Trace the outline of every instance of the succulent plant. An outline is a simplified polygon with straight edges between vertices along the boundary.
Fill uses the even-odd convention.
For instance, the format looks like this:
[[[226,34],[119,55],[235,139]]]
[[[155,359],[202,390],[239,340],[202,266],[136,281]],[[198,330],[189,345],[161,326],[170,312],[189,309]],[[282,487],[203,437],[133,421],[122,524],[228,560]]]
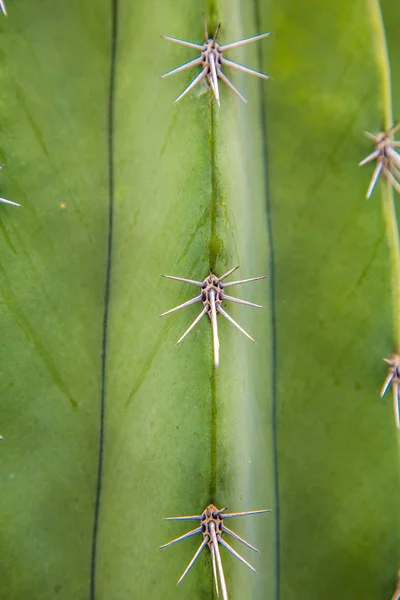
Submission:
[[[229,506],[229,513],[272,508],[271,515],[238,521],[234,532],[260,550],[251,562],[257,575],[240,566],[224,547],[220,550],[228,599],[283,600],[391,600],[400,563],[400,469],[399,438],[390,395],[378,398],[389,369],[382,359],[400,352],[400,250],[396,210],[400,199],[384,169],[368,202],[364,199],[376,165],[356,166],[375,150],[364,130],[376,137],[400,121],[400,14],[395,0],[283,1],[210,0],[202,5],[192,0],[105,1],[7,0],[8,17],[0,20],[1,85],[0,114],[2,131],[0,195],[22,205],[20,209],[0,203],[1,233],[1,441],[2,595],[8,600],[40,599],[141,600],[215,598],[211,552],[203,552],[182,587],[175,582],[198,547],[197,537],[164,552],[156,548],[188,530],[161,520],[171,514],[201,515],[205,506]],[[190,284],[168,285],[159,277],[163,272],[202,282],[212,273],[226,273],[234,265],[240,265],[237,279],[268,275],[243,297],[266,307],[262,312],[231,304],[229,313],[258,343],[252,344],[224,319],[217,319],[221,352],[219,368],[215,369],[209,318],[202,319],[182,345],[174,345],[184,330],[183,311],[159,320],[155,316],[190,299]],[[193,49],[166,43],[162,35],[205,43],[201,11],[221,45],[271,31],[270,38],[230,50],[229,59],[272,77],[269,82],[226,67],[227,76],[249,103],[245,104],[226,86],[219,87],[220,108],[206,77],[177,104],[172,102],[197,74],[190,69],[159,82],[159,75],[193,58]],[[198,316],[198,304],[184,309],[188,325]],[[397,370],[389,372],[391,390],[397,390]]]

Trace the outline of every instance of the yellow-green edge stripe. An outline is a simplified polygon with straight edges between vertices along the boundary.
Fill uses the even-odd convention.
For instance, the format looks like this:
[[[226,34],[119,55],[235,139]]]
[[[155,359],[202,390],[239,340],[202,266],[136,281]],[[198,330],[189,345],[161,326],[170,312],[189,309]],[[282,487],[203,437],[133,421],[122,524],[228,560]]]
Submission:
[[[393,350],[400,351],[400,244],[396,211],[394,201],[393,188],[387,180],[382,181],[383,189],[383,209],[392,268],[391,270],[392,276],[393,305],[395,332]],[[376,49],[376,53],[381,80],[381,87],[383,94],[384,128],[386,130],[390,129],[393,125],[393,119],[390,65],[385,30],[381,8],[379,0],[368,0],[368,4],[372,27],[375,33],[374,38]]]
[[[388,180],[384,180],[382,184],[383,188],[383,209],[392,268],[391,272],[393,297],[392,304],[395,331],[393,349],[400,352],[400,244],[396,210],[394,199],[393,189]],[[375,34],[374,39],[383,95],[384,129],[388,131],[393,125],[393,114],[391,80],[391,74],[388,47],[380,0],[367,0],[372,27]],[[397,574],[399,583],[400,573],[400,568]],[[396,591],[393,598],[398,596]]]

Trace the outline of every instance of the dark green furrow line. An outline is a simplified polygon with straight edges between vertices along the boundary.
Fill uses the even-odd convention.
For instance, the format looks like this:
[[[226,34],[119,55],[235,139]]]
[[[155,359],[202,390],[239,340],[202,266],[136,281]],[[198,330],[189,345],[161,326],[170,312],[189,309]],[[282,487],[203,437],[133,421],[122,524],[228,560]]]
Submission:
[[[105,303],[103,325],[101,378],[100,421],[98,467],[95,507],[92,538],[90,590],[90,599],[95,600],[96,594],[96,568],[97,548],[101,499],[103,466],[104,451],[105,407],[107,355],[107,346],[109,310],[111,287],[111,264],[113,237],[114,181],[114,165],[113,161],[114,149],[114,112],[117,38],[118,0],[111,0],[111,53],[108,108],[108,138],[107,143],[108,149],[109,188],[108,233],[108,241],[104,299]]]
[[[211,412],[210,441],[211,450],[210,453],[211,466],[210,473],[209,502],[216,505],[217,499],[216,497],[217,493],[217,418],[217,409],[216,386],[216,369],[213,362],[212,367],[210,391],[211,401]]]
[[[270,300],[271,304],[269,312],[270,316],[271,332],[272,339],[271,370],[272,382],[271,380],[272,400],[271,414],[272,428],[273,458],[274,482],[275,508],[275,575],[276,581],[275,596],[276,600],[280,600],[280,573],[281,569],[280,558],[280,516],[279,493],[278,446],[277,417],[277,344],[275,290],[275,263],[273,233],[269,182],[268,159],[267,128],[265,109],[266,101],[265,82],[259,79],[260,111],[264,181],[267,221],[269,260],[269,274]],[[262,33],[262,25],[259,0],[254,0],[256,31]],[[259,43],[257,47],[258,68],[261,72],[265,72],[263,68],[262,47]]]

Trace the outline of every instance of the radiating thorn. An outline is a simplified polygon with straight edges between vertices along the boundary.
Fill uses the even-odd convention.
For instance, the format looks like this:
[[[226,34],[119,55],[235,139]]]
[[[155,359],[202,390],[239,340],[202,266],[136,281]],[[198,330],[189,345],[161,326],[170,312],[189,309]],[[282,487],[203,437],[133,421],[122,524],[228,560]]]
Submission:
[[[186,539],[195,535],[202,532],[202,528],[200,527],[199,527],[183,535],[178,537],[167,543],[159,547],[159,549],[162,549],[168,547]]]
[[[207,538],[205,538],[202,542],[192,559],[182,575],[178,581],[177,584],[178,585],[181,583],[189,571],[195,563],[207,543]]]
[[[174,102],[175,103],[176,103],[181,99],[198,83],[205,77],[208,69],[208,67],[205,67],[195,78],[183,92],[178,96]]]
[[[227,295],[224,292],[223,297],[224,302],[226,300],[245,305],[258,308],[264,308],[266,307],[257,304],[242,300],[238,298]]]
[[[366,198],[369,199],[373,191],[377,181],[381,173],[383,166],[383,162],[379,161],[381,162],[378,162],[374,170],[374,172],[369,186],[367,191]]]
[[[183,282],[195,285],[200,287],[202,286],[202,282],[189,279],[171,276],[166,275],[162,275],[162,277],[166,278]]]
[[[398,167],[400,167],[400,154],[389,145],[386,149],[386,152],[387,154],[395,165]]]
[[[398,169],[392,162],[391,166],[390,171],[392,174],[396,179],[396,180],[400,180],[400,169]]]
[[[387,133],[388,136],[390,137],[396,134],[400,129],[400,123],[391,128]]]
[[[260,40],[269,36],[271,32],[266,32],[268,33],[265,33],[254,36],[240,40],[239,41],[227,44],[221,46],[221,50],[224,51],[241,46],[242,46],[249,43]]]
[[[272,509],[262,509],[260,510],[250,511],[234,513],[228,513],[223,515],[223,519],[239,517],[252,515],[261,514],[269,512],[272,512]]]
[[[211,88],[214,95],[215,98],[216,96],[216,92],[213,79],[211,75],[209,74],[208,73],[207,80]]]
[[[197,324],[201,319],[207,312],[207,308],[205,307],[202,311],[189,327],[184,333],[181,337],[176,343],[177,343],[177,345],[181,343],[183,340],[188,334]]]
[[[228,600],[228,596],[223,568],[220,554],[218,545],[218,541],[215,529],[215,525],[212,521],[209,526],[212,544],[214,547],[218,569],[222,593],[223,600]]]
[[[207,76],[207,80],[211,88],[215,98],[218,104],[217,97],[219,93],[219,90],[216,88],[213,76],[212,77],[212,72],[210,71]],[[211,64],[211,58],[210,60],[210,66]],[[217,105],[220,107],[220,104]]]
[[[213,82],[214,91],[216,99],[218,106],[220,106],[219,90],[218,85],[218,81],[215,64],[215,58],[213,53],[210,53],[210,59],[211,75]]]
[[[396,589],[391,599],[392,600],[399,600],[400,598],[400,569],[397,574],[396,581]]]
[[[264,279],[268,278],[268,276],[261,276],[259,277],[258,277],[242,280],[231,282],[224,284],[224,288],[225,288],[246,283]]]
[[[397,429],[400,429],[400,425],[399,406],[399,379],[396,378],[393,382],[393,398],[394,412],[396,424]]]
[[[221,23],[219,23],[215,31],[213,39],[214,43],[217,40],[219,32],[221,27]]]
[[[209,294],[210,299],[211,313],[211,319],[213,340],[214,360],[215,367],[218,368],[219,364],[219,356],[220,346],[218,332],[218,328],[216,310],[215,295],[215,291],[211,290]]]
[[[11,205],[18,206],[16,207],[21,207],[21,205],[16,203],[3,198],[0,198],[0,202],[5,203]]]
[[[239,267],[239,265],[234,267],[227,272],[225,274],[218,278],[218,281],[221,282],[231,274],[236,271]]]
[[[217,309],[225,318],[248,338],[255,343],[255,340],[237,323],[229,314],[224,311],[220,305]]]
[[[244,565],[248,567],[251,571],[256,572],[256,570],[238,553],[220,536],[219,536],[218,540],[220,544],[224,546],[229,552],[241,561]]]
[[[213,577],[215,583],[216,593],[216,594],[219,599],[219,594],[218,579],[217,575],[216,562],[214,546],[215,545],[211,544],[210,549],[212,559]]]
[[[400,429],[400,391],[399,387],[400,381],[400,356],[396,351],[388,358],[383,359],[388,365],[389,369],[388,374],[384,382],[381,392],[381,397],[384,396],[390,385],[392,386],[393,402],[394,415],[397,429]]]
[[[222,64],[227,65],[231,67],[246,73],[251,74],[263,79],[270,79],[270,77],[269,76],[265,74],[235,62],[225,58],[221,59]]]
[[[184,521],[201,520],[203,517],[203,515],[192,515],[188,516],[182,516],[168,517],[163,519],[163,520],[170,521]]]
[[[248,103],[246,99],[244,97],[234,85],[226,76],[222,71],[220,68],[219,72],[219,76],[230,88],[243,102],[247,104]]]
[[[201,301],[201,295],[198,296],[184,303],[157,316],[159,317],[165,316],[181,309],[187,306],[189,306],[199,301]]]
[[[381,153],[381,151],[380,150],[376,150],[373,152],[364,159],[358,163],[358,166],[362,166],[366,164],[371,161],[375,160]]]
[[[227,506],[223,508],[218,510],[213,513],[213,517],[216,518],[217,516],[221,516],[222,515],[223,517],[223,513],[227,510],[228,507]]]
[[[165,78],[171,75],[188,69],[196,65],[201,64],[203,58],[199,57],[181,65],[165,73],[158,78],[162,79]]]
[[[2,0],[0,0],[0,7],[4,15],[7,16],[7,12],[5,4],[6,3]]]
[[[11,205],[19,207],[21,207],[21,205],[17,203],[13,202],[3,198],[0,198],[0,202]],[[6,5],[2,4],[1,0],[0,1],[0,7],[3,9],[4,6],[4,10],[3,11],[6,16],[8,14],[5,12],[5,6]],[[4,166],[5,165],[0,165],[0,171]]]
[[[222,526],[222,530],[232,537],[246,546],[252,550],[258,553],[259,553],[259,550],[257,549],[237,534],[231,530],[227,528],[223,523]]]
[[[393,175],[388,169],[384,169],[384,173],[385,177],[389,180],[390,184],[396,189],[396,191],[400,193],[400,184]]]
[[[374,142],[377,143],[378,139],[378,137],[366,131],[364,133],[366,137],[367,137]]]
[[[385,380],[381,390],[380,397],[383,398],[394,377],[395,373],[393,372],[389,372]]]
[[[204,37],[205,41],[207,41],[209,37],[208,34],[208,30],[206,21],[204,11],[202,11],[202,19],[204,31]]]
[[[175,43],[192,48],[194,48],[198,50],[202,50],[203,46],[203,45],[190,42],[176,38],[168,36],[161,36],[162,38]]]
[[[17,203],[13,202],[3,198],[0,198],[0,202],[3,203],[19,207],[21,207],[21,205]],[[5,5],[3,4],[2,4],[1,0],[0,1],[0,6],[3,10],[3,6],[4,8],[3,13],[5,9]],[[5,165],[0,165],[0,171],[4,166]],[[4,14],[7,15],[6,11]]]

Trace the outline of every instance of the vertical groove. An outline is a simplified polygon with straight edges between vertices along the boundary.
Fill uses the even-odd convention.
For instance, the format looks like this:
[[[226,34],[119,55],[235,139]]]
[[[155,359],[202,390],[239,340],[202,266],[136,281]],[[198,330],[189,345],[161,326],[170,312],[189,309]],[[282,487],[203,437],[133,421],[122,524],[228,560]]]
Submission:
[[[90,591],[90,599],[95,600],[96,594],[96,568],[97,548],[102,485],[104,438],[106,370],[107,354],[107,341],[111,279],[111,262],[113,235],[114,182],[114,171],[113,156],[114,146],[113,142],[114,126],[114,101],[116,62],[117,28],[118,0],[111,0],[111,51],[108,108],[108,133],[107,137],[109,178],[108,182],[109,192],[108,231],[108,239],[105,286],[104,299],[105,304],[103,322],[101,377],[100,422],[97,481],[95,505],[92,539],[91,562]]]
[[[210,474],[209,503],[215,504],[217,501],[216,495],[217,491],[217,410],[216,387],[216,369],[214,364],[212,364],[211,383],[211,416],[211,425],[210,446],[211,444],[210,453],[211,465]]]
[[[211,171],[211,187],[210,210],[210,229],[209,252],[209,265],[211,270],[215,271],[218,254],[219,250],[217,236],[217,209],[219,192],[218,185],[216,159],[216,120],[214,102],[214,97],[210,93],[210,149]]]
[[[218,250],[215,243],[216,235],[217,206],[218,188],[216,168],[215,143],[216,138],[214,104],[213,96],[210,95],[210,149],[211,173],[210,221],[209,260],[209,269],[215,271]],[[210,418],[211,420],[210,429],[211,433],[210,438],[210,458],[211,462],[210,475],[210,488],[209,492],[210,498],[210,502],[216,503],[217,471],[217,410],[216,387],[216,369],[213,361],[212,368],[210,386],[211,410]]]
[[[211,185],[210,194],[210,236],[208,245],[209,261],[209,269],[215,272],[218,253],[218,245],[216,239],[218,189],[216,159],[216,129],[214,99],[213,95],[209,93],[210,99],[210,131],[209,136]],[[216,386],[216,369],[213,361],[210,381],[210,474],[209,501],[214,504],[217,502],[216,496],[217,490],[217,409]],[[209,29],[216,19],[217,11],[216,0],[208,0],[209,14],[205,16]],[[214,599],[214,588],[212,595]]]
[[[265,111],[266,101],[266,95],[263,81],[259,80],[261,134],[262,140],[264,183],[266,198],[266,206],[269,255],[269,275],[270,299],[271,304],[270,311],[270,320],[272,341],[271,356],[271,375],[272,379],[271,383],[272,401],[271,412],[274,480],[275,510],[275,573],[276,583],[275,596],[276,600],[280,600],[280,577],[281,573],[280,548],[280,515],[279,492],[278,449],[277,414],[277,347],[276,324],[275,285],[275,266],[272,217],[271,210],[268,164],[267,127]],[[254,0],[256,28],[259,33],[263,31],[262,26],[259,0]],[[262,47],[258,44],[257,51],[259,71],[263,72]]]

